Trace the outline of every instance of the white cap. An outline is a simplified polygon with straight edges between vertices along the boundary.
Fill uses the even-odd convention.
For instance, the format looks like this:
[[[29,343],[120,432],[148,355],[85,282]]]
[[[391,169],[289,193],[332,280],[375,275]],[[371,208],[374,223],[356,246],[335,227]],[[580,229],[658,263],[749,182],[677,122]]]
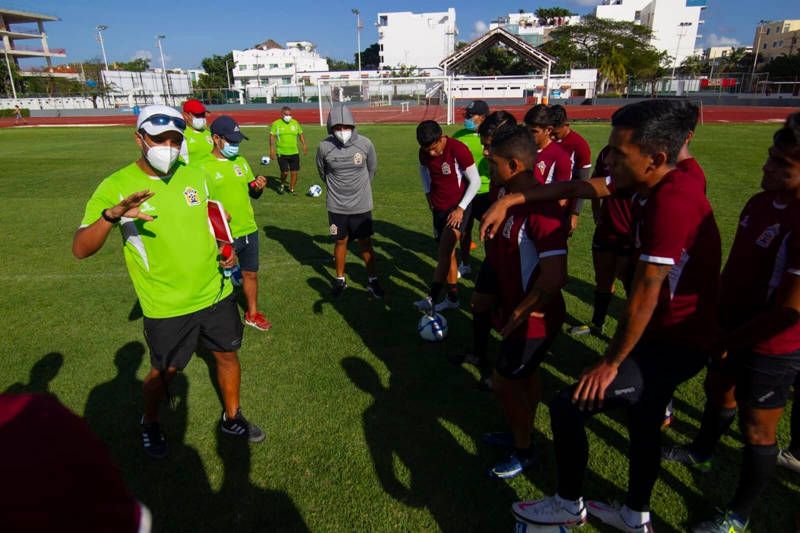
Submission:
[[[137,130],[142,129],[150,136],[156,136],[168,131],[175,131],[183,135],[185,131],[177,126],[173,120],[163,125],[157,125],[148,120],[154,116],[161,115],[171,117],[179,120],[185,123],[184,119],[181,113],[175,109],[171,107],[163,105],[151,105],[143,108],[140,112],[137,119]]]

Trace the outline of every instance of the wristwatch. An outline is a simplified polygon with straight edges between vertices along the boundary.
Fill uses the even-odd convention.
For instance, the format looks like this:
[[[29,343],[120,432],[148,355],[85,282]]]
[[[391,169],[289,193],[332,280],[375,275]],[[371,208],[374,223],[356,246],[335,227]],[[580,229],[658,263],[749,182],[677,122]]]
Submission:
[[[101,215],[104,220],[112,224],[116,224],[120,222],[121,218],[122,217],[117,217],[115,218],[111,217],[106,214],[107,209],[103,209],[101,212]]]

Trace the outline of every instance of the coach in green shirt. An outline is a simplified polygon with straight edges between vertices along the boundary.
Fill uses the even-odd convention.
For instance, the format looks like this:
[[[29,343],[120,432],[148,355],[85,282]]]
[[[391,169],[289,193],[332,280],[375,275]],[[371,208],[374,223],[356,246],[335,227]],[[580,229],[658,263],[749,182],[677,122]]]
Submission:
[[[297,174],[300,168],[300,162],[298,146],[298,138],[302,146],[304,156],[308,153],[302,128],[298,121],[291,117],[291,107],[285,106],[281,110],[281,118],[272,123],[269,136],[270,152],[270,158],[277,159],[281,172],[281,183],[278,190],[279,194],[283,193],[286,188],[287,175],[291,172],[291,179],[289,192],[294,195],[297,178]]]
[[[142,445],[149,456],[162,459],[167,453],[166,439],[158,422],[159,405],[175,373],[187,365],[198,344],[211,351],[216,360],[217,377],[224,404],[220,425],[221,431],[258,442],[265,438],[263,431],[243,417],[239,408],[240,368],[237,351],[241,344],[242,328],[230,282],[223,275],[221,268],[232,268],[236,255],[218,264],[219,249],[209,227],[207,208],[208,183],[206,174],[196,166],[189,166],[179,159],[186,124],[179,112],[167,106],[155,105],[144,108],[137,118],[136,142],[142,154],[138,159],[103,180],[89,199],[80,228],[75,233],[72,250],[79,260],[91,256],[103,246],[113,228],[119,227],[126,265],[144,314],[144,336],[150,350],[151,370],[143,381],[144,412],[141,422]]]
[[[271,328],[271,324],[257,307],[259,256],[259,235],[250,198],[260,198],[266,183],[266,178],[262,176],[255,177],[246,159],[239,154],[239,143],[247,138],[240,130],[239,125],[230,116],[222,115],[213,122],[211,126],[213,149],[210,155],[197,163],[209,176],[210,194],[213,199],[220,201],[231,218],[230,223],[231,232],[234,239],[234,246],[242,272],[243,291],[247,301],[247,310],[245,314],[245,323],[260,330],[265,331]]]
[[[188,99],[182,106],[182,114],[187,126],[184,132],[184,136],[189,163],[193,163],[197,160],[209,154],[213,147],[213,142],[207,124],[207,110],[202,102],[196,99]]]

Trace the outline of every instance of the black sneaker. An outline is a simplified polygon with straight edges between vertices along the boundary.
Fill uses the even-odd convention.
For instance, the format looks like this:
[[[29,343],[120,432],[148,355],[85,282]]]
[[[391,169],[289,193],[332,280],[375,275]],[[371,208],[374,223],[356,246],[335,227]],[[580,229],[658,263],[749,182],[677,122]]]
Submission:
[[[284,194],[284,190],[285,186],[282,184],[280,184],[277,189],[277,194],[281,195]]]
[[[346,280],[337,278],[334,282],[331,292],[332,296],[335,298],[339,297],[344,291],[347,287]]]
[[[374,298],[378,299],[382,299],[384,296],[384,291],[376,278],[368,282],[367,286],[367,290]]]
[[[263,441],[266,435],[258,426],[247,421],[244,417],[239,408],[235,418],[229,419],[224,411],[220,423],[220,428],[222,432],[233,435],[247,438],[249,442],[256,443]]]
[[[140,423],[141,429],[142,446],[146,454],[153,459],[162,459],[166,457],[167,453],[167,444],[165,436],[160,427],[159,422],[144,423],[143,418]]]

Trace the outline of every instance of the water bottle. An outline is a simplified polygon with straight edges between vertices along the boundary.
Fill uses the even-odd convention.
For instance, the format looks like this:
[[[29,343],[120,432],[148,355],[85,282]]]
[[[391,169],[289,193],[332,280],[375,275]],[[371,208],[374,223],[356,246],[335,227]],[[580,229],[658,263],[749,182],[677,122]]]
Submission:
[[[221,255],[224,261],[231,257],[233,253],[233,247],[229,244],[225,244],[221,250]],[[233,274],[233,268],[223,268],[223,274],[225,278],[231,278]]]
[[[230,272],[229,276],[234,287],[238,287],[242,285],[242,273],[240,268],[238,264],[237,264],[232,267],[234,268],[227,270]]]

